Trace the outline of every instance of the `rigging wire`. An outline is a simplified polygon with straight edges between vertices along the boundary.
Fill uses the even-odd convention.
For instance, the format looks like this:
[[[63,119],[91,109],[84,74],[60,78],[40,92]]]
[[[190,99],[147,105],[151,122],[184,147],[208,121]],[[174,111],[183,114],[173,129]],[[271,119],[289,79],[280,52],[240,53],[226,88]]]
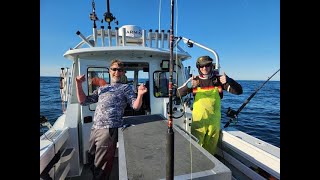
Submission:
[[[161,20],[161,0],[159,0],[159,18],[158,16],[159,21],[159,25],[157,26],[159,26],[159,30],[160,32]]]

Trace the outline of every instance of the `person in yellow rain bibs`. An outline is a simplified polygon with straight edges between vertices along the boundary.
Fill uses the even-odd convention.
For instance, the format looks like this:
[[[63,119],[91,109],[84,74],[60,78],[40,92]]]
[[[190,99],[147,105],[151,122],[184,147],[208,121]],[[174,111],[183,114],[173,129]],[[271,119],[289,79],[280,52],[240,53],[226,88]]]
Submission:
[[[213,155],[216,153],[217,141],[218,143],[220,129],[221,111],[221,100],[223,97],[223,90],[233,94],[239,95],[243,93],[242,86],[224,73],[219,76],[215,70],[215,64],[210,56],[202,56],[197,59],[196,64],[197,70],[198,68],[199,75],[195,77],[193,76],[188,79],[184,84],[177,89],[178,93],[177,92],[178,97],[182,97],[192,92],[194,96],[193,110],[192,115],[193,120],[191,126],[191,134],[195,136],[199,140],[198,144],[204,148]]]

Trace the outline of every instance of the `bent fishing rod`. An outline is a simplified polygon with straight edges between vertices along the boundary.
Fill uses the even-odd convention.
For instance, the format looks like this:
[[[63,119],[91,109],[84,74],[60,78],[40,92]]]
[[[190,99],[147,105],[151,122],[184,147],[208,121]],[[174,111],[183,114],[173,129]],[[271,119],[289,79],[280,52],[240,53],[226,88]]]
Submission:
[[[228,108],[227,113],[227,117],[230,117],[229,121],[224,125],[224,128],[228,127],[232,121],[238,117],[238,115],[241,111],[249,102],[262,87],[277,73],[281,70],[280,69],[278,70],[263,83],[255,92],[251,94],[249,98],[241,105],[237,111],[232,110],[230,107]]]

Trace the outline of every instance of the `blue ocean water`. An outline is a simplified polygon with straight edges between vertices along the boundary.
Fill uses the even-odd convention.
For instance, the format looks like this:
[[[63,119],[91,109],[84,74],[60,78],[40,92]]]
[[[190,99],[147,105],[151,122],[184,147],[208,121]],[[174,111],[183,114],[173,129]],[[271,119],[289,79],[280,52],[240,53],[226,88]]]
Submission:
[[[280,148],[280,81],[268,81],[242,109],[238,116],[237,123],[231,123],[230,126],[238,129],[257,138],[261,139]],[[61,114],[62,110],[59,85],[59,77],[40,77],[40,115],[45,116],[52,125]],[[225,92],[222,101],[222,117],[221,122],[223,125],[230,119],[225,115],[229,107],[235,111],[239,109],[240,107],[265,81],[248,81],[240,80],[239,82],[243,88],[243,94],[238,96]],[[47,129],[40,126],[40,135]]]

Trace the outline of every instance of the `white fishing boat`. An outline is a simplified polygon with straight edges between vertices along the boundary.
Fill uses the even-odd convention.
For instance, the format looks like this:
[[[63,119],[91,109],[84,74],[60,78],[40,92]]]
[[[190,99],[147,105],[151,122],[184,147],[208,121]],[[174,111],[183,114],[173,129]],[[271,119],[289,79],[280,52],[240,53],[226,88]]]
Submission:
[[[173,167],[174,179],[219,179],[223,180],[236,179],[280,179],[280,148],[231,127],[223,128],[218,145],[218,153],[213,156],[197,144],[197,139],[190,134],[190,127],[192,120],[192,95],[181,98],[176,98],[175,89],[183,84],[190,76],[190,67],[185,67],[184,62],[191,59],[191,55],[181,47],[182,43],[206,50],[215,59],[217,71],[221,68],[218,53],[211,48],[205,46],[190,37],[173,37],[170,30],[153,30],[148,27],[142,28],[138,25],[123,25],[118,28],[111,28],[110,24],[114,19],[112,13],[108,10],[104,19],[108,24],[108,28],[96,27],[96,16],[94,10],[91,15],[91,20],[93,21],[92,34],[86,36],[79,31],[74,34],[79,37],[79,43],[65,52],[64,57],[73,63],[72,67],[61,68],[60,88],[61,98],[63,105],[63,113],[52,126],[46,121],[45,117],[40,118],[40,123],[50,129],[40,136],[40,179],[90,179],[91,175],[87,165],[87,156],[89,136],[95,109],[95,104],[88,106],[80,106],[76,94],[75,77],[85,73],[87,82],[82,84],[86,94],[92,93],[97,85],[91,80],[95,77],[103,78],[108,84],[110,80],[108,68],[112,59],[120,59],[124,62],[127,76],[134,91],[140,83],[144,83],[148,89],[148,93],[144,95],[142,108],[138,112],[128,107],[125,112],[124,120],[127,127],[118,131],[119,140],[112,173],[112,179],[168,179],[168,165],[165,158],[171,155],[174,159]],[[167,138],[168,120],[172,112],[174,139],[174,152],[167,151],[168,142]],[[169,95],[169,82],[173,83],[172,89],[173,95],[171,99]],[[171,64],[174,71],[170,71]]]

